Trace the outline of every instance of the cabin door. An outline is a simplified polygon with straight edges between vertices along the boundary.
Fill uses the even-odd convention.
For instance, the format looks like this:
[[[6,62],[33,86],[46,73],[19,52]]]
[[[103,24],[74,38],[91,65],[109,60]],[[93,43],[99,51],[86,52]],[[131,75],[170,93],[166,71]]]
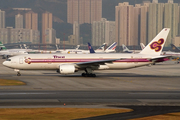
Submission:
[[[23,64],[23,58],[19,58],[19,63],[22,64]]]

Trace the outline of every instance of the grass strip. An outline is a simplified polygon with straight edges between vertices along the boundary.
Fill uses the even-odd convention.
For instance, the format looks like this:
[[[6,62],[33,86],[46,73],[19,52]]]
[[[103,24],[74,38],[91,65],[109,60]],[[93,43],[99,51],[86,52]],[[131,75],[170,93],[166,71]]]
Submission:
[[[91,117],[96,116],[111,114],[129,112],[133,110],[129,109],[115,109],[91,108],[1,108],[0,111],[0,120],[20,120],[18,119],[25,120],[69,120],[83,118]]]
[[[168,114],[158,115],[152,116],[140,118],[134,119],[130,119],[133,120],[180,120],[180,113],[166,113]]]
[[[12,80],[0,79],[0,86],[12,86],[23,85],[27,85],[25,83],[17,80]]]

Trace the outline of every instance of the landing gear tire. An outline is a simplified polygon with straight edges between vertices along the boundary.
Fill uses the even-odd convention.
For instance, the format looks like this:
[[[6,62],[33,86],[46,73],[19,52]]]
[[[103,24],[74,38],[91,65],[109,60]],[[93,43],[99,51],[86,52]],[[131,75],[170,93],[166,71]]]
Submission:
[[[19,73],[18,71],[17,76],[21,76],[20,71]]]
[[[96,77],[96,74],[94,74],[90,73],[92,74],[82,73],[82,76],[85,77]]]

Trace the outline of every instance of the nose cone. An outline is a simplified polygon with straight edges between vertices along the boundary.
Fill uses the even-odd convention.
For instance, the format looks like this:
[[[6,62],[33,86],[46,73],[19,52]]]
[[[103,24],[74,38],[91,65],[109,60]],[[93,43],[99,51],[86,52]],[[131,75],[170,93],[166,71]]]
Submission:
[[[2,63],[3,65],[8,67],[8,65],[7,61],[5,61]]]

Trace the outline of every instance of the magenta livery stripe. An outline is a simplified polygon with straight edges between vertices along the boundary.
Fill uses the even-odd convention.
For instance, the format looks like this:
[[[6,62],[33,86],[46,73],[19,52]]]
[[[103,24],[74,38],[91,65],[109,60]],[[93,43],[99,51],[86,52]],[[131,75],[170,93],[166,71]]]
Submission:
[[[70,62],[74,63],[83,62],[95,61],[106,60],[110,60],[108,59],[33,59],[29,58],[24,60],[26,61],[25,62],[29,64],[34,63],[60,63],[65,62],[63,63]],[[118,60],[113,62],[149,62],[149,60],[145,59],[125,59],[123,60]]]

